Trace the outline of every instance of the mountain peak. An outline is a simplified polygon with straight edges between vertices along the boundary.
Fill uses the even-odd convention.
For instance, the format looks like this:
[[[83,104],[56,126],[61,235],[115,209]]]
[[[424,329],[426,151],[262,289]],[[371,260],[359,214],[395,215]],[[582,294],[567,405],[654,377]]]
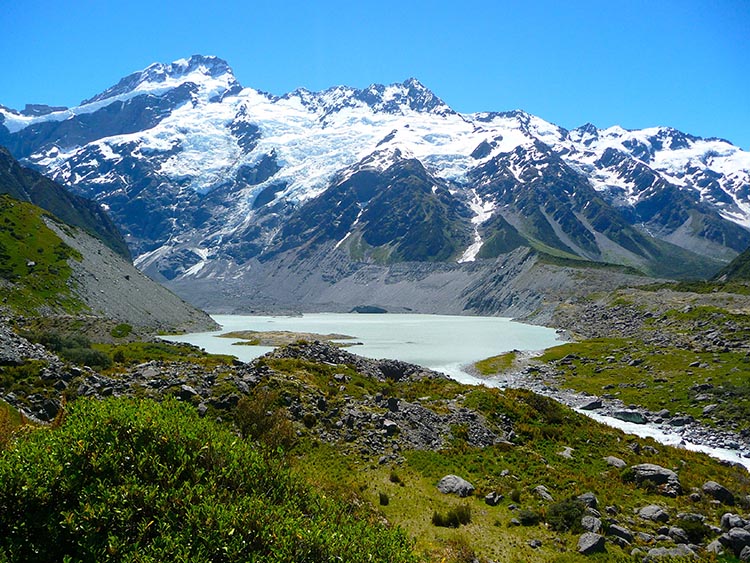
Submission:
[[[191,82],[199,85],[206,85],[208,90],[239,91],[241,87],[234,76],[232,69],[226,61],[214,56],[194,55],[187,59],[179,59],[171,63],[154,63],[142,70],[131,74],[122,79],[115,85],[94,97],[83,101],[80,105],[85,105],[138,92],[145,93],[167,89],[171,89],[185,83]]]
[[[304,88],[299,88],[283,96],[282,99],[298,99],[304,106],[327,116],[346,108],[367,106],[376,113],[401,114],[411,111],[422,113],[432,113],[443,116],[456,113],[451,108],[418,80],[414,78],[409,78],[403,82],[388,85],[378,84],[373,84],[363,89],[358,89],[347,86],[335,86],[319,92],[312,92]]]

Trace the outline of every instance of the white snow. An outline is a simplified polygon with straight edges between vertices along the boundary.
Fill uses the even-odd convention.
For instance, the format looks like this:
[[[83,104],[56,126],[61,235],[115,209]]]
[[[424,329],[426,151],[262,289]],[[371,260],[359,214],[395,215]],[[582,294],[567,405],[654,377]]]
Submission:
[[[479,229],[480,225],[490,219],[496,208],[495,202],[491,201],[483,201],[474,188],[472,189],[473,197],[469,204],[470,207],[475,214],[471,221],[474,227],[474,241],[464,252],[458,260],[459,263],[472,262],[476,260],[476,257],[483,244]]]
[[[55,147],[31,156],[33,162],[64,181],[82,180],[96,184],[106,180],[80,176],[90,171],[71,167],[70,162],[93,158],[102,161],[115,161],[131,154],[136,157],[160,156],[159,175],[184,182],[185,188],[205,193],[233,179],[241,166],[253,166],[272,151],[281,169],[267,182],[237,192],[236,203],[221,232],[228,234],[252,221],[252,202],[258,192],[271,183],[288,185],[280,196],[292,202],[303,202],[321,193],[334,180],[355,172],[357,165],[385,169],[398,158],[418,158],[434,176],[461,184],[471,169],[497,156],[540,141],[558,150],[569,165],[589,172],[595,190],[621,189],[625,202],[635,204],[641,196],[614,168],[597,169],[595,164],[609,147],[632,155],[626,144],[634,142],[650,147],[650,138],[661,135],[667,138],[676,132],[661,127],[632,131],[616,126],[583,135],[578,132],[567,135],[558,127],[538,117],[520,112],[501,114],[458,114],[447,112],[420,112],[410,109],[405,99],[408,86],[397,84],[385,86],[381,104],[400,103],[394,112],[379,111],[354,98],[354,89],[339,86],[318,94],[301,89],[279,99],[249,88],[216,102],[210,99],[237,84],[230,70],[213,78],[205,67],[187,72],[189,60],[174,61],[171,75],[161,65],[151,65],[131,91],[89,104],[42,116],[28,117],[0,108],[11,133],[38,122],[59,121],[97,110],[117,100],[126,101],[140,94],[159,96],[188,81],[197,84],[197,94],[149,130],[96,140],[83,147]],[[654,149],[642,160],[666,180],[685,189],[699,189],[693,182],[706,171],[722,174],[721,186],[735,202],[720,211],[725,217],[750,228],[750,200],[746,194],[750,179],[750,154],[720,140],[697,140],[678,150]],[[474,196],[471,203],[474,213],[475,239],[460,260],[474,260],[481,244],[478,227],[494,209]],[[245,122],[259,127],[260,137],[251,152],[241,149],[231,131],[231,125]],[[480,160],[469,156],[483,141],[492,144],[491,152]],[[511,161],[510,170],[519,181],[530,160]],[[377,146],[394,131],[392,140]]]

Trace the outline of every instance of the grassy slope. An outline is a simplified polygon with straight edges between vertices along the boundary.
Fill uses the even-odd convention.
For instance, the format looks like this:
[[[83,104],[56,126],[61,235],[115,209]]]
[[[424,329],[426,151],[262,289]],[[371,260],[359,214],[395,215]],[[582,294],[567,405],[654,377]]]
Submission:
[[[392,384],[387,392],[394,396],[431,397],[420,404],[439,408],[441,401],[456,401],[496,422],[511,419],[517,434],[514,446],[502,445],[479,449],[467,446],[457,431],[449,448],[441,451],[402,451],[403,463],[381,465],[374,459],[359,455],[356,446],[346,444],[320,445],[311,438],[295,448],[296,468],[311,482],[338,495],[361,498],[377,506],[382,492],[389,497],[388,505],[379,507],[388,520],[402,527],[417,540],[417,551],[435,561],[454,560],[459,547],[498,561],[557,561],[575,558],[577,534],[552,531],[545,526],[513,527],[508,524],[519,512],[510,509],[511,504],[546,515],[552,503],[541,501],[531,490],[542,483],[558,501],[592,490],[599,496],[600,506],[615,505],[621,514],[616,518],[632,529],[655,533],[655,525],[630,517],[636,508],[655,502],[668,508],[673,516],[680,512],[703,512],[716,524],[726,507],[715,506],[706,499],[696,503],[683,496],[672,500],[622,481],[621,472],[607,465],[603,458],[613,454],[631,464],[651,462],[678,470],[684,489],[698,488],[709,478],[725,483],[738,493],[750,492],[745,471],[724,467],[704,455],[682,451],[626,435],[616,430],[593,422],[553,402],[524,391],[473,388],[452,382],[432,383],[430,389],[409,389],[410,384]],[[324,390],[329,387],[328,375],[308,365],[275,362],[272,367]],[[434,486],[443,475],[458,474],[478,487],[475,495],[465,500],[439,493]],[[431,525],[433,511],[444,511],[460,505],[469,505],[473,522],[456,530]],[[506,497],[496,508],[483,503],[484,494],[497,490]],[[630,446],[635,443],[656,447],[658,454],[635,454]],[[608,559],[626,557],[626,552],[610,545]],[[542,539],[543,547],[534,551],[525,543],[532,538]],[[572,448],[572,460],[559,454],[567,448]],[[353,381],[354,387],[368,383]],[[355,387],[342,392],[351,395]],[[361,392],[376,391],[365,387]]]
[[[0,195],[0,283],[4,286],[3,305],[20,314],[29,314],[37,312],[43,307],[61,312],[80,312],[85,307],[72,296],[68,283],[71,273],[68,259],[80,259],[80,255],[61,241],[44,223],[44,217],[51,218],[47,213],[35,206],[15,200],[7,196]]]
[[[744,343],[750,342],[750,312],[747,308],[748,287],[744,285],[699,282],[670,285],[671,293],[653,293],[666,288],[663,284],[609,298],[610,305],[637,308],[644,320],[639,332],[622,337],[614,333],[609,337],[587,339],[549,349],[541,357],[539,361],[552,365],[558,373],[556,384],[578,391],[599,395],[607,394],[619,398],[626,404],[640,405],[653,411],[667,409],[672,413],[688,414],[705,423],[727,429],[741,430],[750,428],[750,357]],[[495,359],[499,371],[510,367],[503,367],[501,360]],[[713,410],[704,415],[703,409],[714,404]],[[569,315],[587,315],[583,312],[571,311]]]

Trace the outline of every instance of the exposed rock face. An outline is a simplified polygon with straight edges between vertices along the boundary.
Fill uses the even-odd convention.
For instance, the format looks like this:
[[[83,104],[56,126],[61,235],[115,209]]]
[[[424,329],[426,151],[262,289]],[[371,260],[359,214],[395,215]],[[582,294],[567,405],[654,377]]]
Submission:
[[[454,494],[460,497],[466,497],[472,494],[475,489],[473,485],[461,477],[454,475],[447,475],[442,478],[437,485],[439,491],[444,494]]]
[[[0,366],[5,365],[21,365],[30,359],[44,360],[49,362],[58,361],[57,357],[50,353],[42,346],[37,344],[33,344],[26,339],[19,336],[7,325],[7,320],[0,319]]]
[[[647,482],[657,486],[658,490],[663,494],[667,496],[676,496],[682,493],[682,488],[679,481],[678,475],[673,471],[652,463],[644,463],[632,467],[633,475],[636,483],[641,484]]]
[[[51,221],[47,225],[68,245],[82,254],[82,261],[70,261],[73,268],[72,283],[76,295],[96,314],[140,327],[146,327],[156,330],[181,330],[190,332],[215,329],[218,325],[205,313],[187,303],[165,288],[144,275],[129,262],[96,239],[79,230],[64,229]]]

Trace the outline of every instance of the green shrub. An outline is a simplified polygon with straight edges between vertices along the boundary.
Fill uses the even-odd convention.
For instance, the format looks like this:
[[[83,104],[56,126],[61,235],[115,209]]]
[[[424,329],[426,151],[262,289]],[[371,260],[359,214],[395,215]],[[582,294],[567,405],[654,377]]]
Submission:
[[[379,492],[379,503],[381,506],[385,506],[389,505],[389,498],[388,494],[383,492]]]
[[[416,562],[410,542],[400,530],[385,528],[352,510],[348,504],[317,494],[291,473],[278,458],[261,454],[252,443],[243,441],[211,420],[200,418],[191,406],[172,400],[161,403],[120,399],[97,401],[81,399],[73,403],[59,428],[34,430],[13,441],[0,457],[0,561],[33,563],[52,561],[102,562],[139,561],[225,562],[244,561],[337,561]]]
[[[391,469],[389,476],[389,479],[392,483],[401,485],[403,486],[404,484],[401,478],[398,474],[395,469]]]
[[[317,419],[315,415],[311,413],[307,413],[303,416],[302,421],[305,427],[309,429],[313,428],[317,422]]]
[[[686,533],[691,543],[698,544],[702,543],[710,533],[710,529],[700,520],[686,519],[680,519],[677,524],[677,526],[683,529]]]
[[[115,338],[124,338],[130,335],[132,331],[133,327],[129,324],[125,323],[121,323],[113,327],[110,331],[110,335]]]
[[[287,450],[293,446],[296,436],[292,424],[286,416],[284,409],[277,406],[278,394],[265,388],[256,387],[251,395],[241,398],[235,409],[234,415],[235,421],[242,436],[259,442],[273,450],[280,448]]]
[[[111,358],[106,354],[100,351],[89,348],[66,348],[61,354],[65,359],[73,363],[94,368],[106,369],[111,366],[112,362]]]
[[[536,525],[540,522],[541,518],[539,514],[531,510],[527,509],[523,509],[518,512],[517,517],[520,523],[524,526],[531,526]]]
[[[2,450],[11,440],[15,427],[11,413],[10,408],[7,404],[0,402],[0,450]]]
[[[585,504],[574,498],[551,504],[547,510],[546,520],[552,530],[563,532],[575,532],[573,533],[584,532],[581,523],[581,519],[585,512]]]
[[[434,511],[431,521],[433,525],[440,527],[458,528],[461,524],[465,525],[471,522],[471,509],[469,505],[460,505],[451,509],[450,509],[445,513]]]

